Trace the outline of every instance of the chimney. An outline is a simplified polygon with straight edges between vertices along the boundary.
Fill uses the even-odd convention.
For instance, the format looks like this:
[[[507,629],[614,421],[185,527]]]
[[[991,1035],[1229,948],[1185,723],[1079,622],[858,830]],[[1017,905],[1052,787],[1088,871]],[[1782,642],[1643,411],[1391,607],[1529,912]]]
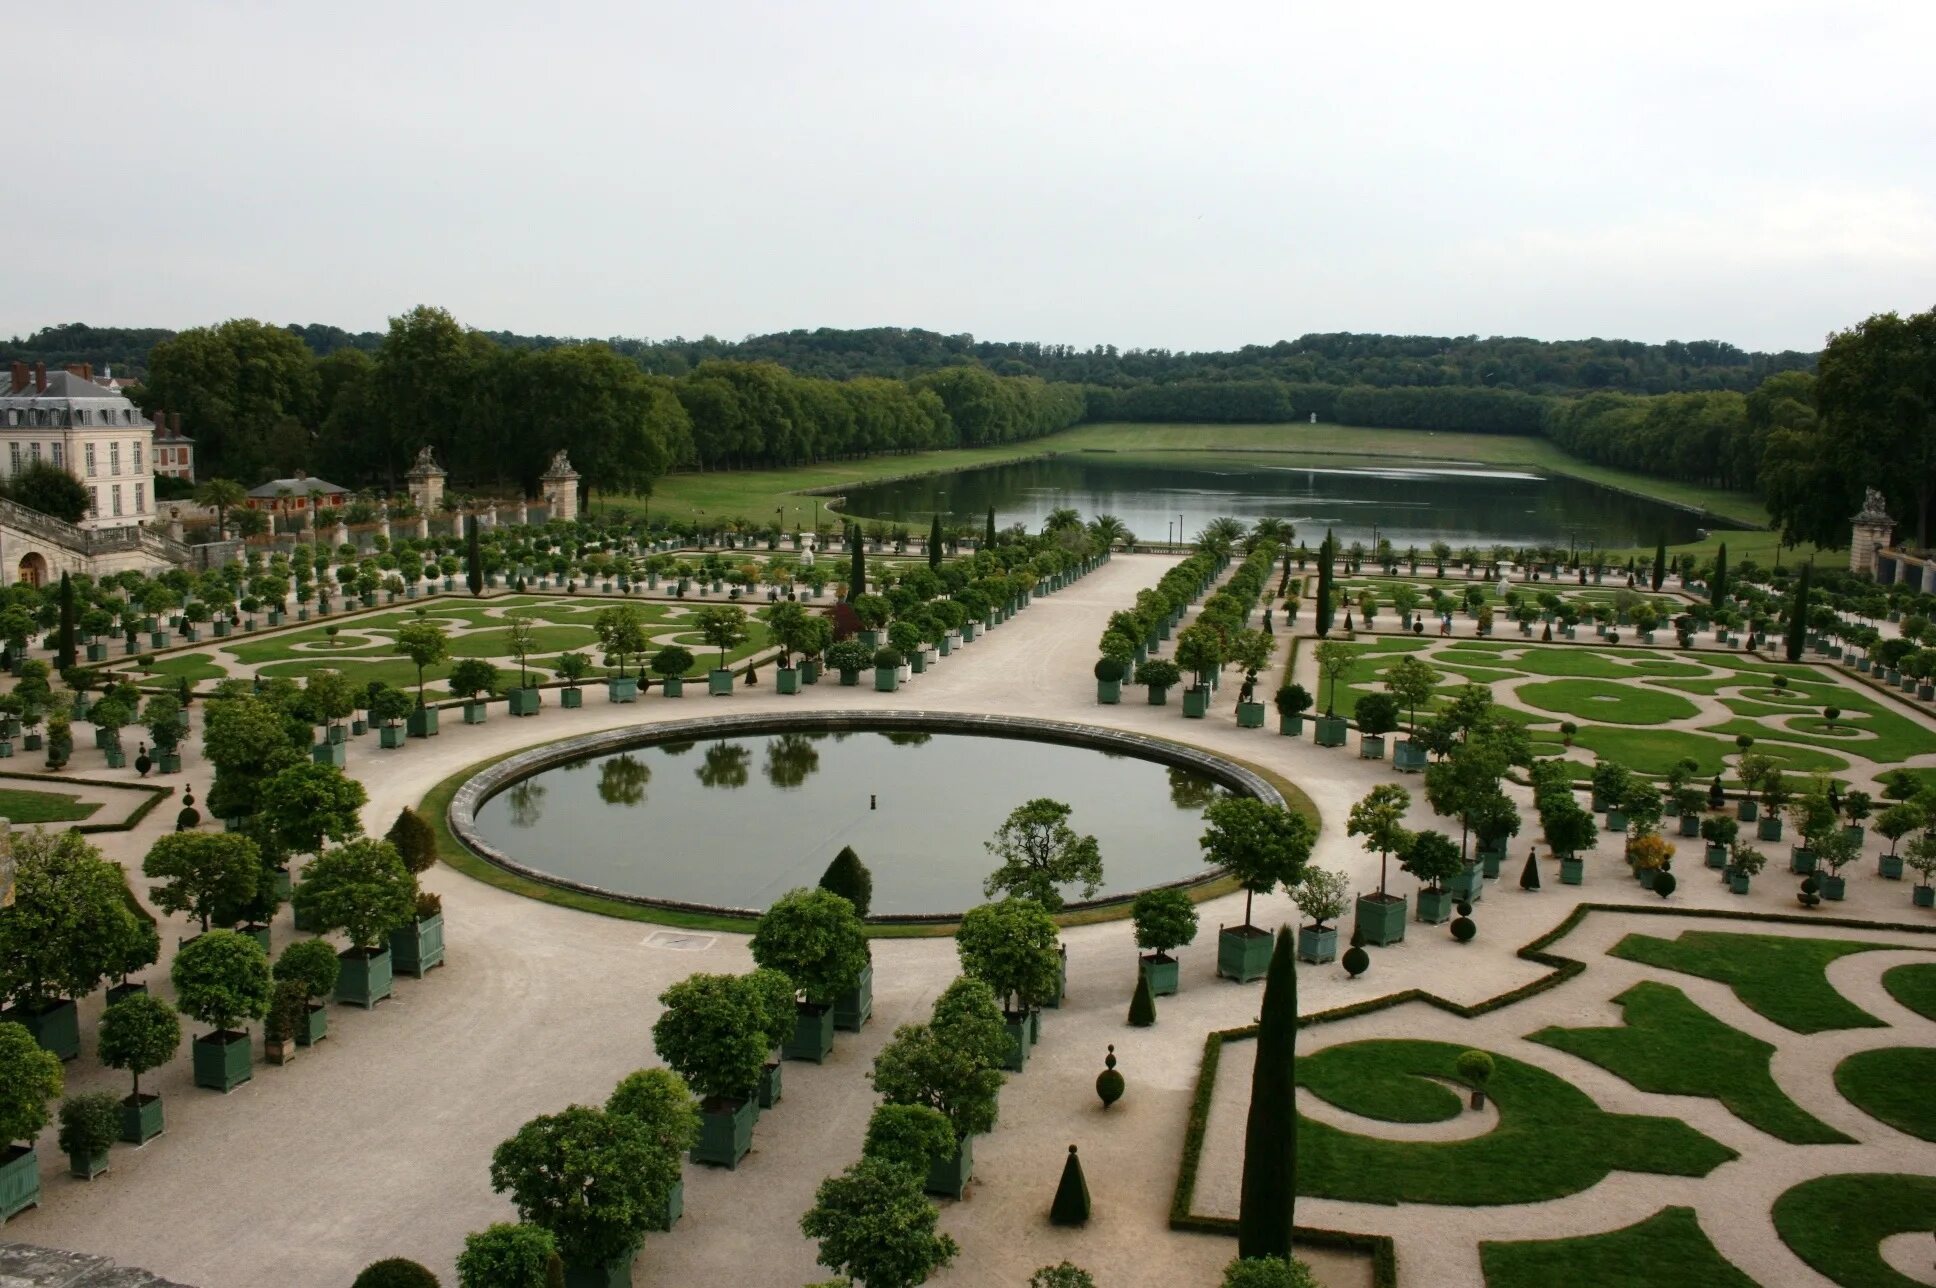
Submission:
[[[181,413],[177,412],[169,413],[169,431],[171,436],[179,437],[181,432]]]
[[[83,378],[92,383],[94,377],[91,363],[82,363],[83,373]]]
[[[166,414],[160,410],[156,410],[152,415],[152,420],[157,437],[165,434],[166,426]]]
[[[10,393],[16,395],[20,394],[27,388],[30,376],[28,364],[22,361],[16,360],[11,363],[11,382]]]
[[[34,377],[36,393],[43,395],[47,392],[47,381],[46,366],[44,361],[37,361],[34,365]]]

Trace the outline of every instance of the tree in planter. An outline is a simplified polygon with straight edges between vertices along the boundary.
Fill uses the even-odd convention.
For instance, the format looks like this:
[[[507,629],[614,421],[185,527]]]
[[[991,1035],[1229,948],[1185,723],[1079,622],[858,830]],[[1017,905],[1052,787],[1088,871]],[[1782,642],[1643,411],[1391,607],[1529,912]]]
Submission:
[[[222,1041],[238,1035],[235,1027],[246,1020],[263,1018],[268,1009],[271,993],[271,976],[265,953],[255,938],[228,930],[212,930],[186,943],[177,954],[170,970],[181,1011],[212,1028],[208,1036]]]
[[[1345,873],[1307,866],[1297,883],[1290,888],[1291,897],[1302,913],[1312,920],[1312,929],[1322,931],[1328,922],[1340,918],[1350,905],[1350,881]]]
[[[718,650],[718,670],[726,666],[726,653],[748,639],[748,625],[745,610],[727,605],[712,605],[700,610],[695,616],[694,625],[705,642]]]
[[[640,1069],[620,1080],[604,1105],[607,1113],[625,1115],[639,1123],[658,1146],[676,1162],[697,1142],[702,1127],[698,1104],[684,1080],[668,1069]]]
[[[579,686],[579,682],[589,674],[592,668],[591,660],[588,655],[581,653],[568,653],[559,656],[555,662],[555,668],[560,676],[566,681],[566,688],[576,690]]]
[[[1225,869],[1242,883],[1246,891],[1245,928],[1250,928],[1253,896],[1269,893],[1281,885],[1288,888],[1301,879],[1316,833],[1308,819],[1287,809],[1248,797],[1225,796],[1214,801],[1203,811],[1208,828],[1200,839],[1205,862]]]
[[[601,611],[594,620],[594,628],[608,664],[617,663],[619,679],[627,678],[627,659],[642,655],[649,643],[640,612],[634,605],[622,604]],[[660,674],[684,674],[691,664],[689,653],[687,662],[676,672],[660,672]],[[656,658],[653,670],[659,671]]]
[[[1172,960],[1169,956],[1171,950],[1190,944],[1195,938],[1199,924],[1199,916],[1195,905],[1184,891],[1173,887],[1163,887],[1142,891],[1132,902],[1131,915],[1138,947],[1154,954],[1153,960],[1166,963]]]
[[[519,689],[531,689],[528,662],[529,655],[537,648],[532,616],[524,613],[513,613],[507,617],[507,650],[519,663]],[[495,690],[497,675],[493,667],[491,691]]]
[[[860,672],[872,664],[874,653],[856,640],[850,639],[832,644],[827,651],[828,662],[842,677],[844,683],[850,681],[858,676]]]
[[[1927,890],[1936,879],[1936,834],[1926,830],[1910,842],[1905,853],[1905,860],[1908,866],[1920,875],[1919,887]]]
[[[984,883],[984,894],[991,898],[999,893],[1033,899],[1050,912],[1060,911],[1064,903],[1059,886],[1081,882],[1084,898],[1092,897],[1102,882],[1102,862],[1096,837],[1079,835],[1066,823],[1072,811],[1068,805],[1046,798],[1035,798],[1014,809],[984,848],[1002,863]]]
[[[1376,786],[1352,807],[1348,815],[1347,836],[1362,836],[1364,849],[1380,854],[1381,866],[1379,896],[1387,896],[1387,859],[1392,852],[1407,852],[1412,842],[1412,835],[1402,824],[1411,803],[1410,793],[1398,784],[1388,783]]]
[[[1442,890],[1443,883],[1463,870],[1464,862],[1458,848],[1446,834],[1431,830],[1424,830],[1413,835],[1403,854],[1401,867],[1433,891]]]
[[[1711,815],[1704,819],[1700,826],[1700,833],[1704,841],[1708,846],[1725,851],[1733,845],[1739,833],[1739,821],[1727,815]]]
[[[1005,1079],[1001,1065],[1006,1058],[1009,1039],[992,990],[983,981],[963,977],[937,1000],[931,1023],[901,1026],[876,1056],[871,1075],[874,1086],[888,1104],[922,1106],[940,1113],[950,1126],[955,1142],[993,1129],[998,1115],[998,1093]]]
[[[1206,688],[1210,678],[1223,666],[1225,658],[1223,637],[1211,626],[1200,621],[1178,633],[1174,653],[1176,663],[1193,674],[1193,688],[1199,690]]]
[[[847,899],[853,907],[856,916],[865,919],[871,906],[872,884],[871,874],[850,845],[842,847],[823,874],[818,884],[820,888]]]
[[[137,1107],[143,1100],[139,1085],[141,1075],[166,1064],[173,1058],[180,1045],[181,1027],[175,1008],[164,999],[145,993],[135,993],[122,998],[104,1010],[97,1033],[99,1058],[105,1066],[131,1073],[131,1092],[124,1103]]]
[[[952,1157],[958,1146],[950,1121],[936,1109],[920,1104],[884,1103],[876,1107],[869,1119],[863,1145],[862,1155],[906,1168],[918,1177],[925,1178],[934,1161]]]
[[[120,1132],[121,1107],[119,1098],[107,1091],[72,1095],[60,1106],[58,1146],[73,1162],[75,1175],[88,1179],[107,1168],[107,1157]],[[98,1170],[92,1166],[97,1161],[101,1164]]]
[[[409,715],[416,702],[406,691],[388,685],[381,685],[367,698],[369,714],[380,726],[392,728]]]
[[[562,1288],[563,1280],[556,1242],[548,1230],[533,1224],[500,1222],[467,1236],[457,1262],[459,1288],[553,1288],[554,1283]]]
[[[441,624],[424,618],[419,618],[403,625],[396,634],[396,649],[415,666],[417,673],[417,707],[425,706],[424,688],[426,668],[444,662],[448,656],[449,641],[447,632]]]
[[[958,954],[965,972],[989,984],[1009,1015],[1025,1014],[1053,994],[1059,986],[1061,961],[1057,927],[1048,912],[1036,901],[1012,896],[999,902],[981,905],[964,914],[956,936]]]
[[[1300,684],[1288,683],[1280,686],[1275,696],[1275,706],[1280,716],[1293,719],[1300,718],[1314,705],[1312,695]]]
[[[1396,698],[1388,693],[1373,692],[1360,696],[1354,712],[1360,733],[1367,737],[1381,737],[1398,729],[1398,703]]]
[[[1884,809],[1877,818],[1875,831],[1891,843],[1887,857],[1895,858],[1900,840],[1910,833],[1928,825],[1928,817],[1921,805],[1913,801],[1901,801]]]
[[[1596,763],[1591,773],[1590,783],[1594,797],[1612,808],[1617,809],[1628,794],[1632,783],[1632,774],[1626,767],[1615,762],[1602,760]]]
[[[1229,660],[1243,669],[1245,676],[1239,698],[1240,702],[1252,701],[1258,676],[1269,664],[1276,648],[1275,636],[1259,630],[1244,630],[1234,635],[1229,646]]]
[[[75,829],[53,835],[39,828],[12,836],[13,903],[0,911],[0,1000],[31,1013],[44,1013],[64,998],[82,998],[145,945],[153,930],[130,907],[123,870],[107,860]]]
[[[953,1260],[960,1248],[950,1236],[935,1233],[939,1210],[923,1195],[921,1178],[899,1163],[865,1157],[840,1175],[821,1182],[812,1208],[800,1219],[801,1232],[819,1241],[818,1262],[869,1288],[914,1288]]]
[[[1391,695],[1408,713],[1408,724],[1415,733],[1418,728],[1418,710],[1422,707],[1429,709],[1432,697],[1443,677],[1441,673],[1420,658],[1406,654],[1388,668],[1385,675],[1385,687]]]
[[[802,993],[808,1006],[824,1008],[855,987],[869,960],[865,931],[851,903],[828,890],[796,889],[778,899],[760,919],[750,944],[751,955],[760,966],[784,973]]]
[[[361,810],[368,800],[364,786],[332,765],[301,762],[279,772],[262,784],[258,798],[258,820],[275,850],[283,854],[315,854],[329,841],[346,842],[362,834]]]
[[[211,919],[221,911],[239,908],[253,900],[263,876],[262,857],[255,843],[241,834],[179,832],[162,835],[151,847],[143,861],[143,875],[164,883],[150,888],[152,902],[163,911],[185,913],[198,920],[204,933],[210,929]]]
[[[420,1263],[404,1258],[387,1258],[370,1264],[363,1269],[352,1283],[351,1288],[439,1288],[439,1282],[434,1274]]]
[[[1167,691],[1181,681],[1181,672],[1174,662],[1160,658],[1151,658],[1138,666],[1135,672],[1134,682],[1152,689]]]
[[[762,610],[761,615],[766,623],[771,637],[780,650],[778,664],[781,669],[791,669],[793,654],[806,651],[811,631],[807,625],[812,616],[805,606],[794,600],[780,600]]]
[[[62,1094],[64,1081],[60,1058],[41,1048],[25,1026],[0,1020],[0,1161],[12,1162],[13,1150],[22,1141],[28,1151],[48,1120],[48,1103]]]
[[[416,912],[416,883],[390,842],[362,837],[324,851],[309,864],[295,893],[295,903],[323,930],[343,930],[354,952],[368,956],[383,946],[391,932],[411,923]]]
[[[663,1211],[668,1193],[679,1174],[678,1156],[667,1154],[644,1126],[628,1115],[574,1105],[560,1112],[531,1119],[493,1152],[490,1173],[494,1191],[509,1192],[521,1219],[550,1233],[564,1262],[573,1269],[594,1271],[631,1257]]]
[[[658,998],[662,1011],[652,1028],[655,1049],[669,1067],[679,1074],[710,1109],[722,1101],[742,1101],[751,1096],[760,1079],[770,1047],[767,1034],[769,1018],[767,1004],[756,982],[745,976],[696,973],[662,991]]]
[[[478,694],[483,695],[481,700],[487,702],[497,694],[502,678],[498,669],[488,662],[478,659],[462,659],[455,663],[446,682],[451,692],[469,704],[479,701]]]
[[[1269,966],[1258,1028],[1245,1135],[1238,1225],[1239,1257],[1290,1257],[1296,1190],[1297,1111],[1295,1104],[1297,993],[1294,950],[1289,928],[1280,928]]]
[[[339,671],[323,670],[311,674],[306,680],[303,694],[305,713],[312,723],[321,724],[332,730],[338,727],[341,721],[350,717],[356,709],[356,691],[350,681]]]
[[[1362,653],[1362,649],[1342,642],[1326,640],[1317,645],[1315,654],[1320,675],[1327,686],[1326,718],[1335,718],[1336,687],[1340,679],[1347,675]]]

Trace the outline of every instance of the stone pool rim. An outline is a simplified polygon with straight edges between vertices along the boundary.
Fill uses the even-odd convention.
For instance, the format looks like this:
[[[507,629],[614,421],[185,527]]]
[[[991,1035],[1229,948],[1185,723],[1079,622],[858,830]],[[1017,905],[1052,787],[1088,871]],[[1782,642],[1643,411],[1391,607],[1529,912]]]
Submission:
[[[674,912],[756,921],[765,910],[676,900],[614,890],[537,868],[506,854],[484,838],[476,826],[476,813],[490,798],[539,773],[588,758],[666,742],[787,732],[922,732],[1003,737],[1060,744],[1119,754],[1200,773],[1224,787],[1278,806],[1287,804],[1281,792],[1262,776],[1222,756],[1186,744],[1109,727],[1020,716],[949,712],[856,709],[794,713],[766,712],[643,722],[560,740],[519,751],[474,773],[455,790],[446,809],[446,822],[454,838],[481,861],[543,885],[619,903]],[[1097,899],[1068,901],[1060,911],[1070,913],[1128,905],[1138,894],[1151,889],[1190,889],[1225,878],[1225,868],[1205,866],[1191,876]],[[938,925],[955,923],[967,909],[944,912],[874,914],[865,919],[871,925]]]

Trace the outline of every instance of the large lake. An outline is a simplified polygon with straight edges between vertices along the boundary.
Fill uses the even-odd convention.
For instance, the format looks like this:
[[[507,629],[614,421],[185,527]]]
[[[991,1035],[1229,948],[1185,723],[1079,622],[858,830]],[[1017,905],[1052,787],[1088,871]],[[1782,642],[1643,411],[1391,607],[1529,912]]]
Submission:
[[[1097,898],[1202,875],[1202,809],[1221,791],[1207,776],[1146,760],[1053,742],[899,730],[760,734],[651,745],[543,771],[489,798],[476,813],[478,831],[492,846],[534,867],[617,892],[734,908],[763,909],[791,888],[815,885],[841,847],[851,845],[873,873],[875,913],[957,913],[983,901],[982,882],[997,864],[983,846],[1015,806],[1044,795],[1072,806],[1071,827],[1098,838],[1106,878]]]
[[[1226,514],[1248,521],[1267,516],[1291,521],[1300,539],[1315,547],[1328,527],[1345,543],[1389,538],[1399,550],[1443,540],[1452,546],[1504,544],[1614,548],[1694,541],[1703,529],[1729,526],[1720,520],[1573,478],[1452,464],[1370,464],[1363,457],[1178,455],[1171,457],[1082,451],[1049,458],[854,487],[845,494],[848,514],[924,525],[937,510],[953,523],[979,525],[991,505],[1001,526],[1020,522],[1034,530],[1053,509],[1074,508],[1086,518],[1113,513],[1143,541],[1171,540],[1178,526],[1189,539],[1211,518]]]

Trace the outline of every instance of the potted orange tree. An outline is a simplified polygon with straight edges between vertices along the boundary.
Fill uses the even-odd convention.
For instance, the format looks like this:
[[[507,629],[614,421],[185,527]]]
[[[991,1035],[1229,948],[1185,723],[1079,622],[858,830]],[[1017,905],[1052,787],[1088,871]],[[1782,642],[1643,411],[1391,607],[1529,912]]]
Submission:
[[[1294,886],[1301,878],[1316,836],[1309,819],[1282,806],[1268,804],[1252,797],[1224,796],[1212,802],[1203,812],[1208,829],[1201,838],[1204,860],[1234,876],[1246,890],[1245,917],[1241,926],[1219,928],[1217,975],[1245,982],[1264,977],[1273,945],[1273,933],[1252,923],[1252,901],[1256,895]]]
[[[1140,969],[1148,980],[1151,993],[1156,996],[1174,995],[1180,988],[1180,964],[1170,954],[1172,950],[1192,942],[1198,930],[1199,918],[1195,905],[1184,891],[1175,887],[1161,887],[1140,892],[1132,902],[1131,915],[1138,947],[1147,951],[1139,959]]]
[[[757,1108],[755,1096],[767,1055],[767,1008],[758,983],[745,975],[695,974],[665,989],[658,997],[662,1010],[652,1029],[655,1049],[668,1066],[682,1077],[700,1099],[701,1131],[691,1153],[692,1161],[734,1168],[748,1150]]]
[[[165,1123],[160,1095],[140,1092],[140,1076],[171,1061],[180,1044],[181,1028],[176,1010],[168,1001],[145,993],[131,994],[111,1004],[103,1012],[98,1031],[99,1056],[104,1066],[129,1072],[132,1077],[131,1093],[120,1102],[119,1133],[121,1141],[139,1146],[163,1132]]]

